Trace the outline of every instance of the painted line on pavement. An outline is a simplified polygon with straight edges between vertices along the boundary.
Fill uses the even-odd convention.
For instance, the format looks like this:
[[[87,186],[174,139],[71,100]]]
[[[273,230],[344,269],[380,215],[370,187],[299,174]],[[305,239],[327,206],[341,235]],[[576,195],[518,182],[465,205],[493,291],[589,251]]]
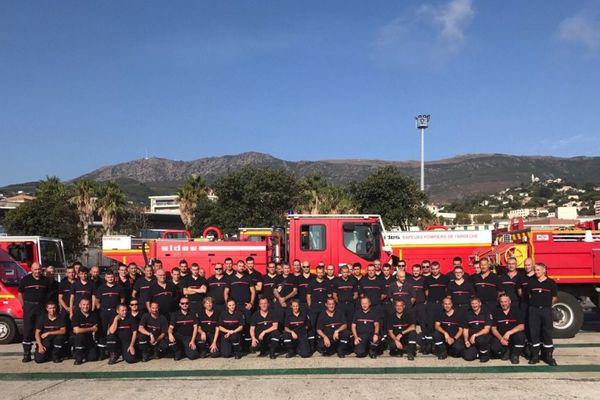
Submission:
[[[516,365],[485,367],[478,366],[458,367],[389,367],[361,368],[357,367],[323,368],[240,369],[208,370],[126,371],[61,372],[0,373],[0,381],[5,380],[17,381],[30,380],[69,380],[92,379],[109,380],[132,379],[169,378],[262,376],[332,375],[359,375],[406,374],[479,374],[502,373],[558,373],[581,372],[600,372],[600,364],[578,365],[562,365],[555,367],[544,365],[531,366],[527,365]]]

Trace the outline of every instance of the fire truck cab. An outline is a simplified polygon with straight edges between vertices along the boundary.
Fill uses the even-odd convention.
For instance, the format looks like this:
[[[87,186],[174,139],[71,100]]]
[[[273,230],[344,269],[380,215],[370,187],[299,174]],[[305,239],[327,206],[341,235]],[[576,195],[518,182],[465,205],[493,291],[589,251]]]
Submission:
[[[33,262],[38,262],[43,268],[51,265],[58,268],[62,268],[66,266],[64,251],[62,240],[58,239],[38,236],[0,236],[0,249],[7,253],[28,272]]]
[[[12,342],[18,333],[22,331],[23,323],[23,311],[20,303],[18,300],[18,286],[20,281],[26,274],[25,270],[5,252],[0,249],[0,344],[7,344]]]

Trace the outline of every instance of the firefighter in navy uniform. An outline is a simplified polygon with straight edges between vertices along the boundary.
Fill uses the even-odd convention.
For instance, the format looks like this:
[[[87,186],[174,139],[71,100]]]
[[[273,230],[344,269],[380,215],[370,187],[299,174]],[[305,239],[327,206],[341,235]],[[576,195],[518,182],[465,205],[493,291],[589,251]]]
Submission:
[[[150,310],[142,316],[138,326],[138,344],[142,354],[142,362],[148,362],[152,356],[156,359],[160,359],[164,353],[168,350],[168,343],[166,338],[168,331],[168,322],[164,315],[159,314],[159,304],[153,301],[150,305]]]
[[[537,364],[540,359],[540,353],[541,347],[543,344],[542,360],[552,366],[558,365],[553,357],[554,348],[552,336],[553,324],[553,320],[552,305],[556,303],[557,299],[557,286],[554,280],[550,279],[546,274],[546,266],[540,263],[535,266],[535,278],[530,280],[528,288],[529,294],[529,314],[528,325],[532,344],[531,357],[528,364]]]
[[[262,296],[266,298],[272,304],[276,303],[274,292],[279,286],[281,276],[276,273],[276,263],[271,261],[267,265],[267,273],[262,278]]]
[[[489,361],[490,357],[490,342],[491,338],[490,333],[493,321],[489,311],[482,309],[482,304],[480,299],[476,298],[472,298],[470,302],[470,309],[464,315],[464,321],[465,323],[463,332],[464,344],[465,348],[463,352],[463,358],[467,361],[473,361],[479,356],[480,362],[484,363]]]
[[[140,278],[135,281],[131,295],[131,297],[137,299],[141,305],[140,312],[145,313],[150,311],[146,309],[146,303],[149,299],[148,298],[149,294],[149,290],[152,284],[155,280],[153,267],[148,265],[144,269],[144,276]]]
[[[534,263],[532,258],[526,258],[524,261],[524,272],[520,284],[521,292],[520,300],[518,305],[526,325],[525,333],[527,340],[523,355],[529,360],[531,357],[531,342],[530,331],[527,326],[529,313],[529,293],[528,289],[529,283],[532,279],[535,279]],[[516,304],[512,305],[516,307]]]
[[[124,304],[120,304],[117,308],[116,315],[108,329],[107,342],[107,346],[110,356],[108,364],[112,365],[116,363],[120,354],[127,363],[130,364],[137,362],[137,353],[136,348],[138,328],[138,322],[130,315],[128,315],[128,307]]]
[[[414,264],[411,270],[411,274],[406,279],[407,284],[410,285],[414,298],[415,299],[411,310],[415,318],[415,322],[419,325],[421,331],[417,338],[421,341],[421,351],[424,355],[426,350],[431,354],[432,347],[431,342],[425,338],[425,331],[427,324],[426,299],[425,288],[425,278],[422,274],[422,269],[420,264]],[[425,343],[429,343],[427,347]]]
[[[464,342],[462,339],[464,321],[454,309],[451,298],[447,297],[442,300],[442,311],[438,311],[437,319],[435,317],[435,331],[433,334],[433,338],[435,346],[434,353],[441,360],[446,359],[449,355],[456,358],[461,357],[464,347]]]
[[[245,264],[243,260],[238,261],[236,266],[237,270],[236,273],[229,277],[228,283],[229,285],[225,290],[225,296],[228,300],[233,299],[236,303],[236,309],[244,315],[245,321],[249,322],[252,315],[252,312],[256,296],[256,290],[251,277],[245,273]],[[244,350],[249,350],[250,344],[249,326],[247,324],[245,327],[243,346]]]
[[[249,332],[251,340],[251,348],[253,352],[259,351],[259,357],[263,357],[269,354],[270,359],[275,359],[277,349],[279,345],[281,335],[278,329],[280,317],[276,312],[270,309],[270,304],[266,298],[260,297],[258,307],[260,308],[253,314],[250,320],[250,327]]]
[[[214,275],[207,279],[207,297],[211,297],[213,301],[213,307],[215,311],[219,314],[225,311],[226,305],[225,294],[225,290],[228,286],[228,280],[224,273],[224,269],[222,264],[218,263],[214,265]]]
[[[91,307],[91,311],[94,312],[95,311],[94,306],[92,299],[94,290],[94,286],[92,282],[88,280],[89,272],[88,267],[82,266],[79,270],[78,277],[79,279],[73,284],[71,293],[70,302],[70,306],[72,311],[77,310],[82,299],[86,299],[90,301]]]
[[[290,266],[287,264],[283,264],[283,271],[279,281],[279,285],[274,292],[273,292],[277,302],[277,307],[283,314],[283,311],[287,310],[289,301],[296,297],[298,293],[298,284],[297,277],[292,274]]]
[[[404,300],[394,300],[394,305],[395,309],[393,313],[389,315],[386,324],[388,331],[387,337],[390,356],[401,356],[404,352],[407,356],[408,360],[414,360],[416,353],[416,342],[417,338],[416,331],[416,327],[413,315],[407,310]]]
[[[517,304],[520,297],[521,289],[521,283],[524,275],[517,271],[517,259],[514,257],[509,257],[507,263],[507,271],[503,274],[499,275],[498,279],[499,283],[499,287],[500,291],[507,294],[511,299],[511,304]]]
[[[497,298],[500,285],[497,275],[490,270],[489,261],[485,258],[480,260],[481,273],[477,274],[473,276],[473,284],[476,296],[481,299],[484,308],[491,314],[497,306]]]
[[[158,270],[155,274],[157,280],[153,282],[148,290],[148,297],[146,303],[146,309],[150,309],[150,303],[155,302],[159,304],[159,312],[167,318],[169,319],[172,312],[175,311],[177,302],[179,298],[179,292],[177,287],[171,282],[167,280],[165,270]]]
[[[72,289],[72,285],[76,282],[75,274],[75,270],[73,266],[68,266],[65,271],[65,279],[61,280],[59,284],[58,300],[58,304],[60,307],[60,312],[66,315],[66,316],[71,315],[70,302],[70,298]]]
[[[97,335],[98,345],[100,352],[99,356],[101,360],[105,358],[106,339],[109,326],[113,323],[119,304],[123,304],[126,295],[124,291],[123,286],[116,283],[114,273],[109,269],[105,274],[105,283],[96,289],[93,295],[93,309],[101,311],[99,313],[100,330]]]
[[[298,354],[303,358],[311,357],[313,351],[309,342],[309,331],[312,332],[311,324],[315,324],[315,335],[316,333],[316,322],[311,322],[306,312],[302,311],[300,307],[300,302],[296,299],[291,301],[290,309],[286,313],[284,320],[284,331],[282,338],[285,349],[287,353],[285,358],[291,358]]]
[[[240,359],[242,356],[242,343],[244,326],[246,324],[244,316],[241,312],[236,309],[236,301],[230,298],[227,302],[227,310],[219,315],[219,324],[218,337],[220,338],[221,352],[222,357],[229,358],[233,355],[236,359]]]
[[[246,273],[251,279],[253,285],[257,294],[255,297],[258,298],[258,293],[262,293],[263,287],[263,282],[262,284],[263,277],[261,273],[255,269],[255,261],[253,257],[250,256],[246,258]]]
[[[86,361],[97,361],[98,357],[97,347],[93,336],[98,332],[98,320],[96,314],[91,312],[91,301],[85,298],[79,302],[79,307],[75,312],[72,319],[72,329],[73,333],[72,337],[73,347],[74,365],[80,365]]]
[[[298,282],[298,293],[297,297],[299,300],[301,309],[308,312],[309,309],[307,299],[308,290],[310,282],[314,279],[314,275],[310,271],[310,264],[307,260],[301,263],[301,273],[296,277]]]
[[[42,269],[38,263],[34,262],[31,266],[31,273],[27,275],[19,282],[18,293],[18,298],[23,310],[23,337],[22,341],[23,351],[23,357],[22,362],[28,362],[32,360],[31,351],[33,343],[35,339],[35,332],[37,319],[44,315],[44,307],[48,299],[49,293],[49,283],[46,277],[42,275]]]
[[[179,300],[179,311],[171,313],[170,322],[168,330],[168,335],[169,345],[173,351],[175,361],[181,360],[185,354],[188,359],[193,360],[197,359],[199,355],[196,343],[197,337],[197,316],[189,310],[190,304],[190,300],[184,297]]]
[[[325,307],[325,304],[331,293],[331,283],[325,279],[325,266],[317,266],[316,271],[316,276],[310,279],[307,291],[308,314],[311,322],[308,339],[310,344],[311,353],[315,352],[316,344],[316,322],[320,313],[324,311]]]
[[[370,308],[377,316],[379,324],[379,338],[383,341],[379,344],[384,344],[386,339],[387,333],[385,329],[385,316],[382,305],[383,300],[387,297],[387,291],[385,288],[385,282],[382,276],[376,274],[375,266],[371,264],[367,266],[367,275],[361,279],[358,285],[360,296],[369,298],[370,302]],[[383,345],[378,347],[379,352],[383,347]],[[360,303],[358,306],[357,312],[360,311]]]
[[[326,303],[326,310],[319,315],[316,332],[318,336],[317,345],[317,350],[324,356],[329,356],[337,352],[338,358],[344,358],[348,351],[348,347],[350,339],[350,331],[349,333],[346,317],[341,310],[336,310],[336,303],[333,298],[329,298]]]
[[[354,352],[358,358],[366,357],[368,354],[370,358],[376,358],[378,350],[380,338],[380,321],[379,323],[380,314],[371,308],[371,304],[368,297],[363,297],[360,301],[360,309],[356,311],[351,329],[354,340]]]
[[[219,321],[220,312],[214,309],[212,297],[206,296],[203,301],[203,310],[198,313],[198,331],[197,338],[200,354],[200,358],[205,358],[208,356],[214,358],[219,356],[218,345],[218,337],[217,333]]]
[[[198,314],[203,309],[203,305],[202,301],[207,291],[207,280],[199,274],[200,270],[199,265],[193,263],[190,270],[192,273],[182,278],[181,286],[183,295],[189,299],[190,303],[189,311],[194,314]]]
[[[55,363],[62,362],[63,348],[66,341],[66,324],[64,314],[59,314],[57,304],[52,301],[46,304],[46,314],[37,319],[35,335],[36,343],[36,349],[34,357],[36,363],[44,363],[51,359]]]
[[[463,268],[460,266],[455,266],[453,272],[454,278],[449,282],[448,289],[448,294],[452,299],[453,305],[456,310],[463,315],[469,310],[470,304],[470,300],[474,294],[474,288],[471,282],[465,278],[465,274]]]
[[[442,310],[442,303],[447,294],[448,285],[449,283],[448,278],[440,273],[440,266],[438,262],[434,261],[430,266],[430,270],[431,274],[425,278],[424,287],[427,300],[426,303],[426,316],[425,327],[422,326],[424,335],[424,342],[422,350],[422,354],[430,354],[433,349],[433,344],[435,328],[435,318],[439,315]]]
[[[350,276],[350,271],[347,265],[340,266],[340,276],[335,279],[333,283],[333,297],[337,304],[337,310],[345,316],[347,327],[351,326],[354,315],[355,307],[355,303],[358,298],[358,286],[354,278]]]
[[[506,360],[510,359],[512,364],[518,364],[520,355],[525,345],[526,339],[525,332],[525,324],[523,314],[517,306],[513,306],[510,297],[503,293],[499,298],[499,302],[500,308],[496,309],[492,315],[493,320],[491,330],[492,334],[491,347],[491,351],[493,356]]]

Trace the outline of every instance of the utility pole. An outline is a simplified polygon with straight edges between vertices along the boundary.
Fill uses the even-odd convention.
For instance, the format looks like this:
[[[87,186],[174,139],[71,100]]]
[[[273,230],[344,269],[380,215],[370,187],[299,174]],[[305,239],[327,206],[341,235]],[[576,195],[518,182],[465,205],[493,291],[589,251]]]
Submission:
[[[419,115],[415,117],[416,121],[416,127],[420,130],[421,138],[421,166],[420,187],[421,191],[425,191],[424,168],[424,151],[425,141],[424,137],[425,131],[428,127],[428,123],[430,119],[430,115]]]

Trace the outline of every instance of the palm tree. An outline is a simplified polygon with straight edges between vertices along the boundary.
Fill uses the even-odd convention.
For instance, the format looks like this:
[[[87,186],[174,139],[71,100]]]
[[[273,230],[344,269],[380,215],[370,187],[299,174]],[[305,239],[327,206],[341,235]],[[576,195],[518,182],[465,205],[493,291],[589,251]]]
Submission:
[[[194,213],[200,199],[206,196],[208,191],[205,180],[199,175],[193,173],[176,193],[178,196],[180,215],[183,223],[188,231],[192,228],[194,217]]]
[[[98,198],[98,211],[101,217],[105,235],[110,235],[117,223],[119,213],[123,212],[126,202],[126,195],[115,182],[109,182],[100,188],[100,194]]]
[[[95,206],[96,198],[94,197],[95,193],[95,188],[92,182],[86,179],[75,181],[73,188],[73,193],[70,199],[71,204],[75,205],[77,209],[80,224],[83,230],[83,243],[85,247],[89,246],[89,227],[93,221],[93,214]]]

